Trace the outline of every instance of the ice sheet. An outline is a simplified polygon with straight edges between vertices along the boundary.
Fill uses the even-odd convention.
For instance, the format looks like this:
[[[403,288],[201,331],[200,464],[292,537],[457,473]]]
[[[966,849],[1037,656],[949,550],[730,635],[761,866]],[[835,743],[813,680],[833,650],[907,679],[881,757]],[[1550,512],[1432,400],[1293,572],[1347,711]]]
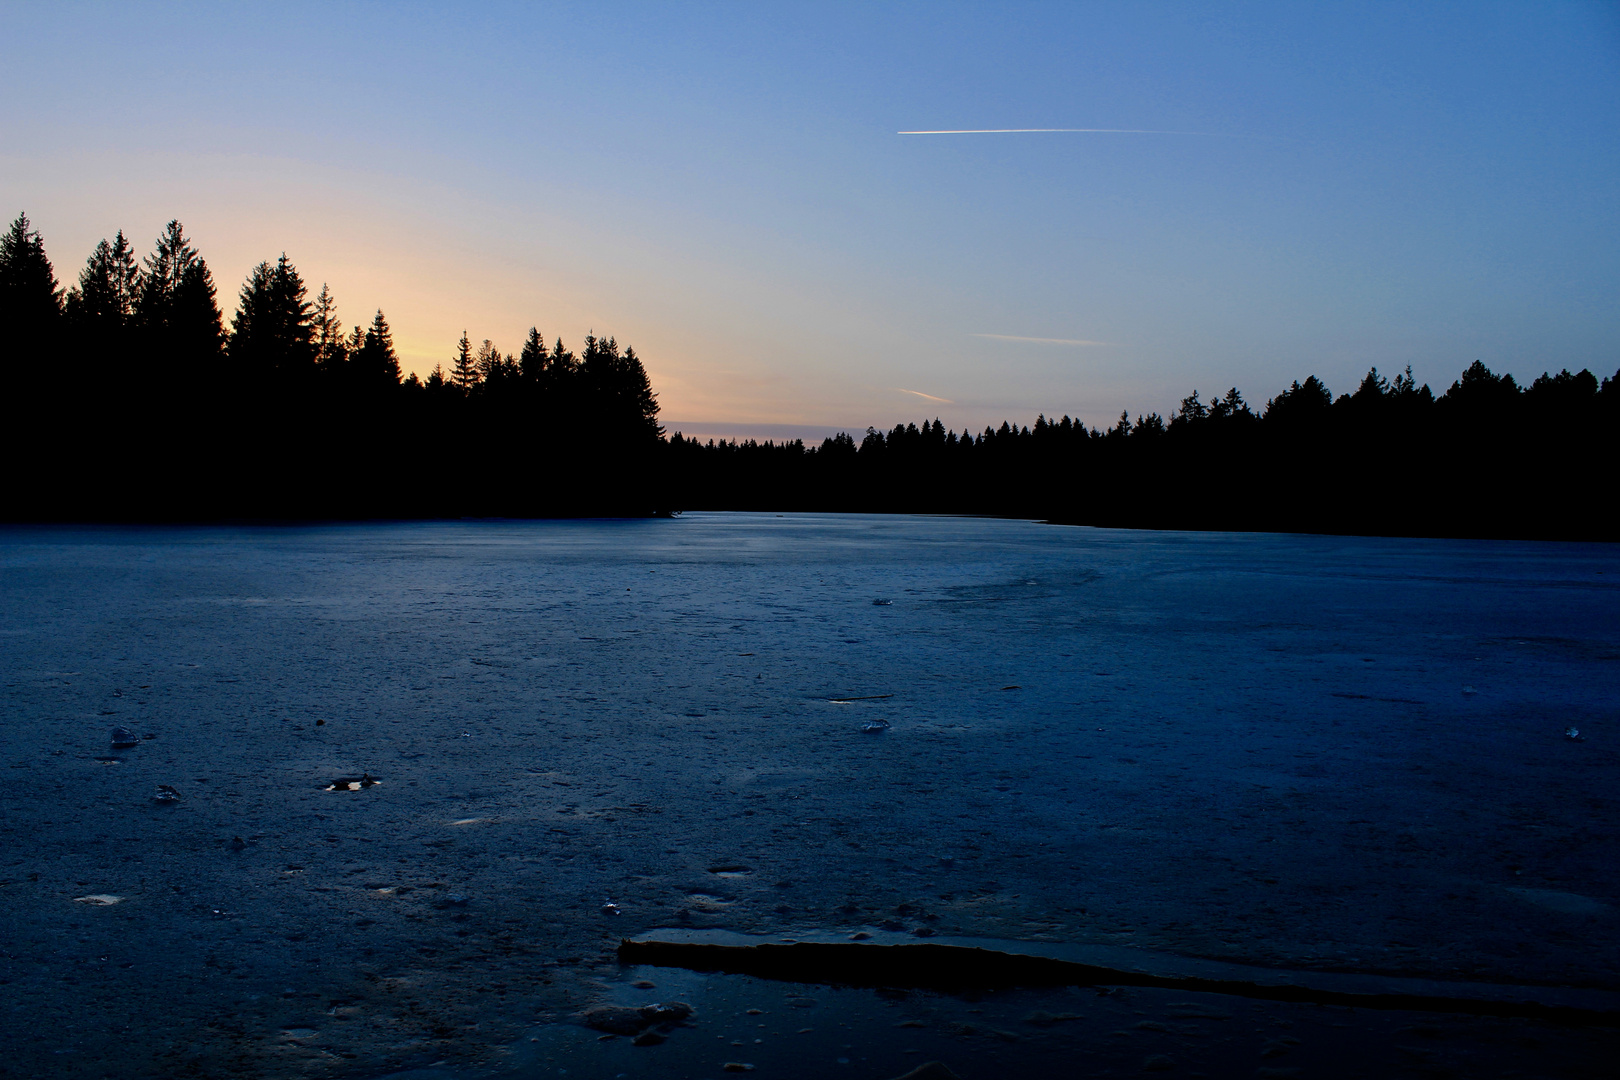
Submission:
[[[537,1011],[583,1000],[613,941],[660,925],[780,933],[860,930],[1130,946],[1236,963],[1515,983],[1620,987],[1616,705],[1620,700],[1620,554],[1613,546],[1111,531],[965,518],[689,514],[673,521],[471,522],[249,529],[11,529],[0,533],[4,867],[6,1033],[62,1062],[114,1053],[98,1030],[117,1031],[160,995],[180,1030],[214,1021],[329,1033],[278,1041],[276,1053],[401,1064],[517,1037]],[[136,1040],[155,1069],[188,1053],[166,1034]],[[116,725],[144,736],[136,748],[108,750]],[[371,776],[377,785],[327,792],[337,779]],[[364,1014],[335,1037],[332,1009]],[[72,903],[99,893],[123,898],[115,907]],[[158,784],[178,788],[178,803],[155,803]]]

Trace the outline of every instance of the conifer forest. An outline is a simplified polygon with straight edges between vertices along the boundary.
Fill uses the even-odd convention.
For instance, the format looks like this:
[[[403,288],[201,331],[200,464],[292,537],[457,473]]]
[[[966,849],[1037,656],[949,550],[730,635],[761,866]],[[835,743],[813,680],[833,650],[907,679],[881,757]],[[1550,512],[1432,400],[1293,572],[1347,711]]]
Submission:
[[[1314,374],[1253,405],[1235,387],[1206,398],[1193,391],[1171,416],[1124,414],[1106,431],[1065,417],[955,433],[935,419],[821,442],[698,442],[662,429],[655,391],[635,349],[591,333],[577,353],[533,327],[516,355],[464,334],[426,379],[403,375],[384,311],[346,328],[328,288],[312,289],[285,255],[254,267],[226,316],[209,265],[175,220],[142,256],[123,233],[98,243],[72,281],[60,281],[39,233],[19,214],[0,239],[0,355],[8,480],[1,516],[10,521],[261,521],[465,517],[639,516],[699,509],[993,514],[1096,526],[1557,539],[1620,539],[1612,506],[1620,451],[1620,374],[1544,373],[1525,387],[1476,361],[1438,395],[1406,370],[1389,378],[1371,369],[1354,390],[1336,396]]]

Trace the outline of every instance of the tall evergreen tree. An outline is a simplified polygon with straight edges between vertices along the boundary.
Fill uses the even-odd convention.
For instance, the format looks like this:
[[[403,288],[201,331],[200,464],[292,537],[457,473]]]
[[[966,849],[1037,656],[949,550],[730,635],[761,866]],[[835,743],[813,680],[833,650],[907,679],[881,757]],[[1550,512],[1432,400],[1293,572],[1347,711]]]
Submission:
[[[499,370],[503,360],[502,354],[493,345],[491,339],[484,339],[476,352],[473,361],[474,366],[481,381],[488,381],[492,375],[499,379]]]
[[[357,324],[352,328],[350,333],[343,343],[344,352],[347,358],[351,360],[358,355],[365,342],[365,327]]]
[[[632,348],[628,347],[616,367],[617,394],[626,411],[626,415],[644,435],[655,439],[662,436],[663,428],[658,422],[659,406],[649,378],[642,363]],[[936,424],[942,434],[943,426]]]
[[[644,368],[632,348],[621,354],[615,338],[598,338],[593,334],[587,336],[579,367],[579,379],[598,423],[615,438],[638,440],[647,436],[655,438],[663,432],[657,421],[658,405]]]
[[[531,327],[526,338],[518,360],[519,370],[524,380],[531,384],[538,385],[544,380],[549,368],[549,356],[543,337],[535,327]]]
[[[238,311],[233,318],[228,350],[234,365],[243,376],[254,380],[302,381],[314,372],[317,355],[314,324],[305,284],[284,253],[274,267],[264,262],[255,267],[241,290]]]
[[[180,222],[172,219],[156,242],[154,252],[143,261],[131,319],[147,366],[167,376],[167,381],[196,391],[217,381],[215,367],[220,355],[224,337],[215,284],[208,266],[185,235]]]
[[[450,380],[463,394],[469,393],[478,382],[479,373],[466,331],[465,330],[458,343],[457,353],[453,359]]]
[[[60,313],[61,291],[41,238],[24,213],[15,219],[0,240],[0,317],[8,321],[28,318],[49,319]]]
[[[80,273],[77,285],[67,295],[65,312],[75,328],[99,337],[122,334],[133,318],[136,297],[139,287],[139,265],[123,232],[119,230],[112,244],[104,239],[99,242]]]
[[[78,363],[90,380],[85,389],[92,395],[105,399],[122,396],[144,366],[130,355],[134,304],[139,284],[139,265],[129,243],[120,229],[114,242],[100,240],[79,275],[77,285],[68,292],[63,310],[70,333],[70,346],[78,355]]]
[[[1232,387],[1221,401],[1219,415],[1223,417],[1253,419],[1253,414],[1249,407],[1236,387]]]
[[[314,302],[311,314],[318,367],[327,375],[336,376],[341,370],[349,355],[342,329],[342,325],[336,315],[335,300],[324,282]]]
[[[1180,427],[1191,424],[1196,424],[1206,419],[1209,415],[1209,409],[1201,402],[1199,392],[1194,390],[1190,395],[1182,400],[1179,410],[1171,419],[1170,424],[1172,428]]]
[[[554,343],[548,368],[554,381],[565,383],[578,373],[578,361],[574,354],[564,347],[562,340],[559,336]]]
[[[43,360],[57,332],[61,313],[62,293],[38,231],[33,229],[25,214],[20,214],[0,239],[0,380],[16,385],[19,401],[44,383]]]
[[[1271,423],[1297,427],[1319,424],[1328,414],[1333,401],[1330,391],[1316,376],[1311,375],[1304,382],[1294,381],[1289,388],[1267,403],[1264,419]]]
[[[1448,410],[1470,412],[1482,418],[1490,413],[1493,420],[1497,413],[1515,403],[1521,391],[1510,373],[1498,376],[1479,360],[1475,360],[1440,400]]]
[[[362,344],[351,360],[355,384],[368,391],[385,391],[397,388],[401,381],[401,369],[392,339],[391,332],[382,311],[378,309],[370,326],[366,331]]]

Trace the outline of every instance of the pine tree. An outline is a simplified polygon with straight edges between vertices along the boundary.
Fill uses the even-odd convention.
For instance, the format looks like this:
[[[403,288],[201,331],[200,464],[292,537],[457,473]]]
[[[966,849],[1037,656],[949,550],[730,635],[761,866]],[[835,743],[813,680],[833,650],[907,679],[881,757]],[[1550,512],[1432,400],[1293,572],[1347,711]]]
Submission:
[[[606,413],[611,411],[611,401],[615,394],[613,363],[618,359],[618,348],[615,340],[609,338],[599,339],[592,333],[587,333],[578,366],[578,381],[588,400],[592,411],[604,414],[596,419],[599,424],[607,419]]]
[[[191,387],[213,384],[224,337],[215,284],[208,266],[184,234],[182,224],[172,219],[156,242],[154,253],[144,260],[135,294],[131,320],[147,366],[174,383]]]
[[[153,254],[146,257],[135,300],[135,320],[142,328],[158,335],[166,336],[172,331],[176,305],[189,276],[194,276],[196,266],[206,268],[196,250],[184,235],[183,228],[177,220],[171,220],[156,242]]]
[[[258,369],[273,363],[258,355],[268,351],[265,343],[274,334],[272,304],[270,299],[272,270],[268,262],[262,262],[252,269],[239,295],[238,308],[231,321],[231,329],[227,346],[228,352],[238,371],[245,372],[250,361]]]
[[[241,291],[238,311],[233,318],[228,350],[239,372],[256,379],[303,380],[313,373],[317,357],[315,330],[305,284],[284,253],[274,267],[264,262],[255,267]]]
[[[549,359],[543,337],[536,328],[531,327],[523,345],[518,361],[520,373],[525,381],[534,384],[540,383],[548,373]]]
[[[350,361],[357,385],[371,391],[385,391],[398,388],[401,382],[401,369],[392,339],[391,332],[382,311],[378,309],[370,326],[365,333],[362,345]]]
[[[112,243],[104,239],[98,243],[80,274],[77,286],[68,293],[65,308],[69,321],[78,329],[100,336],[118,335],[129,326],[133,318],[136,295],[139,288],[139,267],[130,244],[120,229]]]
[[[1220,416],[1234,418],[1254,419],[1253,413],[1236,387],[1231,387],[1220,403]]]
[[[336,376],[349,356],[340,322],[335,313],[335,300],[324,282],[314,302],[311,315],[316,351],[316,361],[319,368],[330,376]]]
[[[560,381],[565,383],[578,372],[578,361],[572,352],[565,348],[560,337],[555,340],[548,369],[552,374],[554,381]]]
[[[1179,410],[1172,418],[1170,422],[1172,427],[1180,427],[1198,423],[1206,419],[1209,415],[1210,410],[1201,402],[1199,392],[1194,390],[1190,395],[1182,400]]]
[[[664,430],[657,420],[659,406],[649,378],[644,367],[632,348],[627,347],[619,364],[617,373],[618,392],[627,414],[642,431],[654,438],[660,437]]]
[[[492,375],[498,377],[503,358],[500,352],[493,345],[490,339],[484,339],[474,356],[473,363],[480,380],[485,381],[489,380]]]
[[[0,241],[0,316],[8,320],[20,317],[51,317],[60,312],[61,291],[38,231],[31,228],[25,213],[18,215]]]
[[[15,385],[19,402],[43,383],[41,364],[59,325],[62,294],[38,231],[32,229],[26,215],[20,213],[0,240],[0,379]]]
[[[458,344],[458,349],[453,361],[450,380],[463,394],[469,393],[479,380],[479,374],[465,330]]]

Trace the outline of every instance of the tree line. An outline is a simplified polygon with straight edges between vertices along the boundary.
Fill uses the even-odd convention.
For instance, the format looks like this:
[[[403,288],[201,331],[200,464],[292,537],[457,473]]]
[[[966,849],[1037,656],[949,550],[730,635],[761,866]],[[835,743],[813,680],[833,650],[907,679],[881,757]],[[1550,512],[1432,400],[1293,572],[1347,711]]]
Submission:
[[[1545,373],[1526,387],[1476,361],[1441,395],[1415,381],[1410,368],[1390,379],[1371,369],[1354,391],[1335,396],[1313,375],[1253,408],[1235,387],[1206,401],[1195,390],[1168,419],[1152,412],[1099,429],[1065,417],[956,434],[935,420],[820,442],[698,442],[659,427],[657,398],[635,350],[589,334],[579,355],[532,329],[516,355],[463,337],[426,379],[403,376],[384,312],[345,331],[326,285],[313,295],[286,255],[257,265],[242,286],[227,324],[208,266],[175,221],[139,261],[123,233],[97,244],[71,287],[59,285],[39,233],[20,215],[0,239],[0,359],[10,480],[3,516],[10,519],[178,520],[645,514],[686,508],[1000,514],[1104,526],[1460,536],[1620,539],[1608,501],[1620,444],[1620,374]]]
[[[40,235],[21,214],[0,238],[0,368],[12,479],[4,513],[10,519],[186,520],[650,513],[656,509],[662,436],[655,393],[635,350],[591,334],[579,355],[533,328],[517,355],[463,338],[427,378],[404,377],[385,313],[345,330],[325,284],[314,295],[286,254],[252,268],[227,323],[210,269],[178,221],[171,221],[142,259],[122,232],[97,244],[71,286],[59,283]]]
[[[676,432],[669,441],[676,503],[695,507],[985,514],[1042,518],[1062,523],[1125,527],[1479,537],[1620,539],[1611,493],[1620,453],[1620,372],[1601,381],[1589,371],[1545,373],[1525,388],[1476,360],[1442,395],[1416,383],[1410,368],[1390,379],[1371,369],[1353,392],[1336,396],[1315,376],[1296,382],[1256,409],[1234,388],[1206,400],[1195,390],[1172,416],[1123,414],[1105,430],[1064,417],[957,434],[935,420],[827,438],[821,444],[691,441]]]

